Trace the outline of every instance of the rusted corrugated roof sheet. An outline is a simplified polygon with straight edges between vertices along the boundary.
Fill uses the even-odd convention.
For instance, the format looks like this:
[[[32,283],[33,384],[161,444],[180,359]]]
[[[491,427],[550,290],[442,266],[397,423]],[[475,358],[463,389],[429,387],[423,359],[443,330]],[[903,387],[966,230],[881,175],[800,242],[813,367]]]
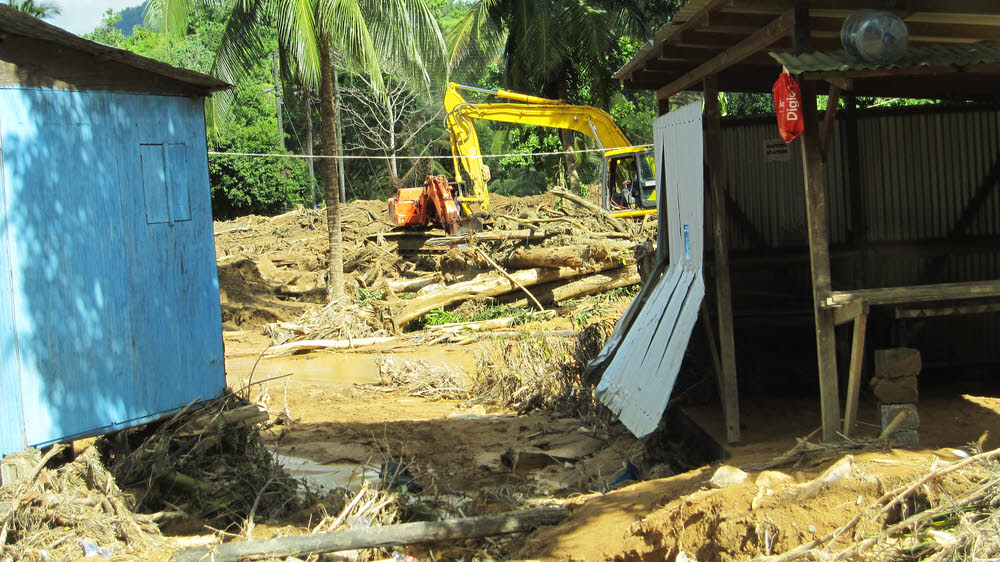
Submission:
[[[4,4],[0,4],[0,32],[39,40],[104,58],[108,60],[167,77],[211,92],[229,89],[229,84],[217,78],[191,70],[175,67],[165,63],[137,55],[131,52],[85,39],[63,29],[21,12]]]
[[[886,69],[907,69],[945,67],[961,67],[979,64],[988,64],[1000,62],[1000,42],[991,41],[969,44],[941,44],[924,47],[910,48],[902,58],[891,64],[873,63],[850,55],[844,50],[829,52],[817,52],[797,55],[790,53],[774,52],[768,53],[793,74],[813,72],[859,72]]]

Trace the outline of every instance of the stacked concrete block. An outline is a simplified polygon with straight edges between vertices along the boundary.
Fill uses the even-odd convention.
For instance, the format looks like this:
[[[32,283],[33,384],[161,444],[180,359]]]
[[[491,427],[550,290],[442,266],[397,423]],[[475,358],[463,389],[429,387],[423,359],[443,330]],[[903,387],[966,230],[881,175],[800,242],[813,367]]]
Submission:
[[[919,428],[919,420],[916,404],[919,398],[918,387],[918,377],[922,368],[921,358],[919,350],[908,348],[895,348],[875,351],[875,374],[870,383],[873,391],[880,404],[881,424],[883,433],[902,411],[907,414],[893,429],[892,434],[885,436],[896,445],[905,446],[916,446],[919,442],[918,432]]]

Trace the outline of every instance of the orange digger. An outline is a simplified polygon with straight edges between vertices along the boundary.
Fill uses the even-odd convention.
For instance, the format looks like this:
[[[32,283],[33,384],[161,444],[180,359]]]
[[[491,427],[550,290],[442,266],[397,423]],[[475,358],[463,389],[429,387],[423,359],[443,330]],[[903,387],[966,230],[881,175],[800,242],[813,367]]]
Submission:
[[[434,225],[440,226],[450,234],[456,234],[460,226],[459,214],[452,187],[444,175],[428,175],[422,187],[399,188],[389,202],[390,215],[397,227],[424,227]]]

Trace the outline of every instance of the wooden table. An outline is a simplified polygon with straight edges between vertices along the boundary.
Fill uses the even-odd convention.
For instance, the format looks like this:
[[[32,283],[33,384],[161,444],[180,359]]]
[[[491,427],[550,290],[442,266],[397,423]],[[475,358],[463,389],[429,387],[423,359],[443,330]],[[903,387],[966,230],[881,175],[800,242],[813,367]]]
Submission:
[[[973,314],[1000,311],[1000,279],[988,281],[893,287],[850,291],[832,291],[822,302],[821,307],[834,310],[835,325],[853,322],[854,326],[843,434],[849,437],[856,422],[868,314],[871,306],[886,306],[895,308],[895,318],[919,318],[963,314]]]

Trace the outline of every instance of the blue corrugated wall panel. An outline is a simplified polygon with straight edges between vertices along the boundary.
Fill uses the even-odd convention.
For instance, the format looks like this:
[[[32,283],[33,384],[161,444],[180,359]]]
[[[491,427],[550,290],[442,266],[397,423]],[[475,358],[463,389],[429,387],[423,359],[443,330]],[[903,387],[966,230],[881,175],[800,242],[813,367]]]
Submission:
[[[120,94],[113,96],[112,105],[120,135],[122,190],[129,259],[135,266],[130,289],[134,301],[133,328],[137,356],[143,359],[138,374],[147,369],[151,376],[144,376],[136,385],[137,400],[146,415],[176,407],[181,402],[218,396],[224,388],[224,363],[221,338],[221,317],[213,232],[202,100],[152,96],[132,96]],[[131,115],[143,115],[143,120],[129,120]]]
[[[4,203],[6,210],[12,309],[19,364],[20,406],[6,393],[0,399],[3,411],[22,411],[27,443],[37,445],[130,425],[196,400],[218,396],[224,387],[220,316],[211,222],[202,100],[156,96],[36,90],[0,90],[0,103],[4,107],[0,136],[4,150]],[[0,358],[0,382],[10,380],[12,368]],[[0,440],[0,455],[21,448],[12,444]],[[0,287],[0,315],[4,305]]]
[[[8,247],[5,179],[3,172],[3,145],[0,141],[0,453],[17,450],[25,446],[24,426],[20,396],[21,392],[18,366],[17,347],[13,322],[11,275]]]

